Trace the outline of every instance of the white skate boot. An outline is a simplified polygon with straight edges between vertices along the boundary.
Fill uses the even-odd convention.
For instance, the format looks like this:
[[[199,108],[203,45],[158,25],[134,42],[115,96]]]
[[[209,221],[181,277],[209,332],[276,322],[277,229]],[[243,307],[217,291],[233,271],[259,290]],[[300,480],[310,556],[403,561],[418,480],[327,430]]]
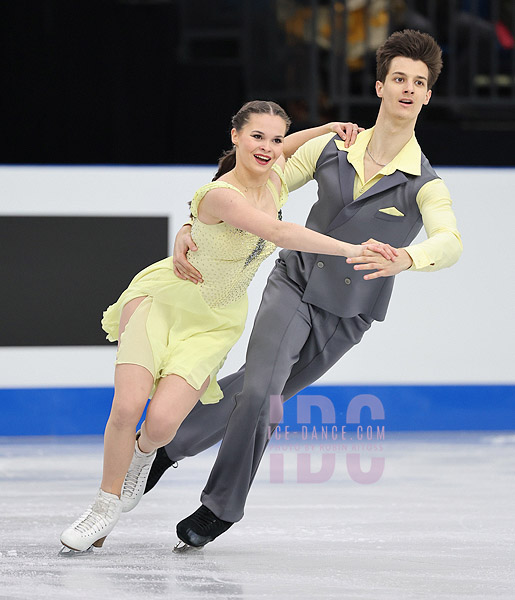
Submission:
[[[135,450],[133,457],[122,487],[121,496],[121,500],[123,508],[122,512],[128,512],[135,508],[141,499],[143,495],[152,464],[156,455],[156,450],[150,453],[143,453],[138,446],[139,431],[136,437]]]
[[[75,552],[87,552],[92,546],[101,547],[106,537],[112,530],[120,517],[122,510],[122,503],[117,495],[108,493],[100,489],[95,499],[92,504],[81,517],[77,520],[61,534],[61,543],[67,548]],[[60,554],[66,554],[63,548]]]

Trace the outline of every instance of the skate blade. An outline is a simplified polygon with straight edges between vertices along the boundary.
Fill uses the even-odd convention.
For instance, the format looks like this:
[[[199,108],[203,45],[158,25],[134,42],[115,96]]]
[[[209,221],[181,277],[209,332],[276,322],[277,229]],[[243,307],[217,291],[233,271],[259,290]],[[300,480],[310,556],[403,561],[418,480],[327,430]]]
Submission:
[[[201,551],[203,548],[203,546],[198,547],[192,546],[181,541],[180,541],[174,546],[173,551],[175,553],[187,553]]]
[[[59,551],[58,556],[65,558],[71,558],[88,555],[89,554],[93,554],[93,546],[91,546],[86,550],[83,551],[75,550],[65,546]]]

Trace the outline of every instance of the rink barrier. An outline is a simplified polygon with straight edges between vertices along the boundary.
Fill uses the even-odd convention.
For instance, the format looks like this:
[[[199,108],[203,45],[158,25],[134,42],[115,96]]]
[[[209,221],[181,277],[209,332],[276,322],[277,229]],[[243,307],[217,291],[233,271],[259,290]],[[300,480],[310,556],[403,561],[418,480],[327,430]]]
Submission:
[[[374,385],[370,386],[311,386],[285,404],[281,427],[300,432],[303,427],[320,430],[326,426],[356,428],[357,424],[383,428],[387,431],[496,430],[515,430],[515,385]],[[1,421],[0,419],[0,436],[47,435],[89,435],[102,434],[108,417],[113,393],[113,388],[96,388],[0,389]],[[350,418],[351,406],[354,416]],[[306,418],[306,405],[309,411]]]

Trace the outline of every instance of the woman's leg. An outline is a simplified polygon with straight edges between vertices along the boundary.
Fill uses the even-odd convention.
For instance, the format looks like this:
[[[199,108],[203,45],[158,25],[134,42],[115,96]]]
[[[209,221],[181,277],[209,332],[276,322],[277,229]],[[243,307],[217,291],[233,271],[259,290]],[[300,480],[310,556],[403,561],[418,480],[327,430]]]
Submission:
[[[156,455],[156,450],[170,441],[174,436],[181,423],[194,406],[209,384],[209,377],[200,390],[196,390],[182,378],[176,375],[168,375],[161,379],[147,409],[146,420],[142,425],[140,434],[137,440],[132,460],[128,469],[122,489],[121,498],[123,505],[123,512],[128,512],[134,509],[142,498],[153,461]]]
[[[209,377],[198,391],[190,385],[180,376],[172,374],[160,379],[155,393],[148,407],[145,421],[142,428],[138,444],[141,451],[147,453],[165,445],[173,439],[180,425],[193,408],[208,386]]]
[[[135,430],[153,386],[154,377],[148,369],[136,364],[117,364],[115,372],[115,392],[111,412],[105,432],[104,447],[104,468],[101,486],[92,504],[80,518],[62,532],[61,543],[74,551],[86,551],[91,546],[100,546],[116,524],[123,509],[123,503],[120,497],[123,483],[134,453]],[[146,297],[131,300],[123,309],[119,329],[120,349],[124,349],[121,336],[135,311]],[[139,320],[134,324],[137,328]]]
[[[105,431],[104,442],[104,465],[101,489],[107,492],[120,496],[122,485],[133,456],[136,426],[142,414],[152,389],[154,377],[146,368],[136,364],[118,364],[115,369],[115,392],[110,415]],[[145,297],[140,297],[130,301],[124,306],[120,320],[119,339],[122,344],[122,335],[131,317]]]

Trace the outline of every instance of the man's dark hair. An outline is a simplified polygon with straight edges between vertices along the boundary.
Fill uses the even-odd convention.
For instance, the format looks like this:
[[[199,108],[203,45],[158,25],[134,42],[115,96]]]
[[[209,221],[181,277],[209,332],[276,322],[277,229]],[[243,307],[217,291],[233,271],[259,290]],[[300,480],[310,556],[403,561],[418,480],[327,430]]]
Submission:
[[[442,51],[433,37],[426,33],[409,29],[392,33],[377,51],[376,56],[377,66],[376,70],[377,76],[377,80],[384,83],[389,70],[392,59],[400,56],[424,62],[428,68],[429,73],[428,78],[428,89],[432,89],[442,69]]]

